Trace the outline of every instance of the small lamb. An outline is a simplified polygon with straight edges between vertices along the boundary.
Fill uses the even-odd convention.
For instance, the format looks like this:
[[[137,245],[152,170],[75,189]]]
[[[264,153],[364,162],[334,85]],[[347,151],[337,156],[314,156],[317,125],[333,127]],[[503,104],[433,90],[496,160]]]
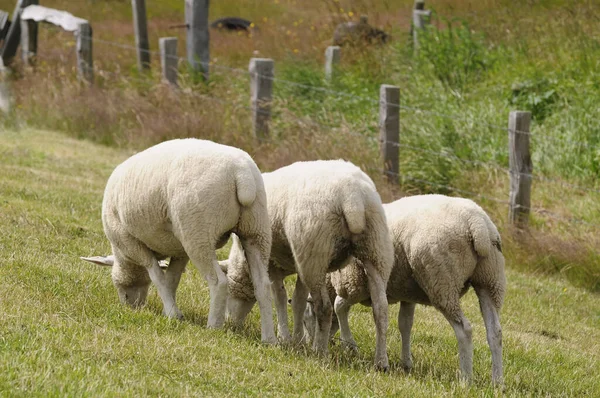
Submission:
[[[114,170],[107,183],[102,206],[102,219],[105,233],[111,244],[113,256],[82,259],[96,263],[112,266],[112,279],[122,303],[137,307],[145,303],[150,282],[154,283],[163,302],[165,315],[178,318],[183,317],[176,304],[175,296],[182,272],[190,259],[208,282],[210,290],[210,307],[207,326],[217,328],[224,324],[227,294],[227,278],[220,268],[216,258],[215,249],[224,246],[232,232],[236,233],[246,254],[253,287],[260,306],[262,339],[266,343],[276,343],[273,320],[267,268],[271,244],[271,227],[267,210],[265,189],[259,169],[247,153],[239,149],[204,140],[192,139],[176,139],[159,144],[130,157]],[[161,269],[167,256],[170,260],[165,272]]]
[[[401,301],[398,323],[402,339],[402,363],[407,370],[411,368],[410,336],[416,304],[432,305],[444,315],[454,329],[458,341],[461,375],[463,379],[470,380],[472,376],[472,357],[473,353],[471,325],[462,312],[459,300],[472,284],[478,297],[487,333],[487,338],[492,354],[492,379],[495,384],[502,383],[502,337],[499,314],[503,302],[506,286],[504,270],[504,258],[501,251],[501,238],[495,226],[483,209],[470,200],[439,195],[418,195],[400,199],[384,206],[395,250],[395,263],[387,287],[387,297],[390,304]],[[350,307],[357,302],[370,306],[368,285],[360,261],[355,260],[345,268],[331,274],[331,282],[337,294],[335,301],[335,311],[338,318],[342,340],[350,345],[357,346],[349,328],[348,317]],[[305,315],[306,331],[310,334],[314,316],[309,302]]]
[[[273,245],[269,265],[269,274],[278,317],[278,329],[281,340],[287,341],[291,339],[287,319],[287,296],[283,281],[286,276],[297,273],[298,277],[292,301],[294,320],[294,340],[298,342],[304,338],[303,318],[308,292],[312,297],[316,314],[315,338],[312,349],[322,354],[327,353],[330,327],[332,323],[332,307],[326,281],[326,273],[345,267],[352,255],[362,259],[361,266],[366,273],[377,331],[376,366],[384,370],[389,367],[386,349],[387,311],[385,288],[393,262],[393,248],[380,198],[371,179],[354,164],[340,160],[326,161],[298,162],[263,175],[267,195],[268,211],[271,220]],[[255,302],[242,248],[235,235],[229,259],[220,263],[227,271],[229,282],[228,312],[234,322],[242,323]]]

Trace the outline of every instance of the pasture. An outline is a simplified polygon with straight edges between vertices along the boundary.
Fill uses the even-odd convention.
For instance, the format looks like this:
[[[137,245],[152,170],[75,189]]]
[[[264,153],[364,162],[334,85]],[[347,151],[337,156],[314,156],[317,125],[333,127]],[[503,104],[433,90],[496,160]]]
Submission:
[[[392,370],[386,375],[373,371],[374,327],[369,308],[356,306],[349,319],[361,352],[354,356],[334,344],[328,359],[317,358],[306,347],[270,347],[260,344],[260,329],[256,307],[243,329],[206,330],[208,291],[205,281],[189,265],[178,292],[178,303],[186,319],[180,323],[161,316],[161,302],[152,286],[147,307],[137,312],[120,305],[107,269],[82,262],[78,256],[108,253],[109,247],[101,229],[100,210],[103,187],[114,166],[133,153],[67,137],[59,133],[26,128],[16,131],[6,130],[0,133],[0,281],[0,395],[7,396],[283,396],[493,396],[503,394],[490,384],[490,356],[477,303],[471,290],[462,301],[474,331],[474,384],[468,387],[459,383],[457,378],[458,360],[456,342],[451,326],[432,308],[417,307],[413,337],[414,370],[409,376],[399,368],[400,348],[396,320],[398,305],[391,306],[388,342]],[[506,396],[598,396],[600,392],[600,302],[594,292],[574,287],[564,278],[524,274],[509,263],[507,296],[502,315]]]

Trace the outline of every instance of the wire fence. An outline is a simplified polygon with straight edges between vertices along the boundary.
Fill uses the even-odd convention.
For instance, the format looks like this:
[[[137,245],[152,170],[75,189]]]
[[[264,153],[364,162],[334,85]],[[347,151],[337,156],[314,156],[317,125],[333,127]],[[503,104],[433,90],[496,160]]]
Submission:
[[[368,102],[376,106],[386,105],[393,108],[397,107],[399,111],[409,112],[452,120],[458,122],[465,122],[466,118],[462,115],[450,114],[383,101],[379,99],[338,90],[325,86],[317,86],[270,76],[258,75],[258,77],[293,87],[297,87],[343,98]],[[490,168],[509,175],[516,172],[506,167],[496,163],[462,158],[449,150],[435,151],[403,142],[387,143],[394,146],[426,155],[446,158],[476,167]],[[401,173],[386,172],[403,181],[409,181],[416,184],[426,185],[475,198],[479,198],[501,204],[509,205],[509,201],[486,194],[471,191],[434,181]],[[372,135],[373,128],[368,127],[360,131],[341,128],[339,124],[325,124],[307,117],[299,117],[290,112],[286,112],[286,117],[304,125],[308,125],[323,129],[336,129],[343,130],[345,134],[349,134],[370,141],[383,141]],[[522,176],[582,192],[594,194],[600,194],[600,189],[571,183],[558,178],[528,173],[516,173]],[[188,89],[178,91],[182,94],[215,102],[225,105],[260,113],[262,109],[249,105],[243,105],[230,99],[202,93]],[[556,143],[560,145],[568,144],[587,149],[600,151],[600,146],[581,141],[564,139],[527,131],[512,130],[516,134],[522,134]],[[566,223],[585,225],[595,227],[600,226],[580,218],[568,217],[537,207],[527,207],[528,211]],[[155,84],[152,78],[129,76],[124,77],[121,72],[113,72],[94,67],[93,70],[103,77],[110,76],[121,80],[132,81],[143,84]],[[248,69],[237,68],[212,62],[200,64],[207,68],[232,74],[250,77],[251,73]],[[137,52],[138,48],[131,45],[88,37],[84,38],[95,43]],[[509,128],[481,120],[475,120],[471,118],[468,122],[496,130],[510,132]],[[184,63],[188,61],[185,57],[166,55],[171,59],[176,59],[178,63]],[[161,56],[161,52],[148,50],[150,54]]]

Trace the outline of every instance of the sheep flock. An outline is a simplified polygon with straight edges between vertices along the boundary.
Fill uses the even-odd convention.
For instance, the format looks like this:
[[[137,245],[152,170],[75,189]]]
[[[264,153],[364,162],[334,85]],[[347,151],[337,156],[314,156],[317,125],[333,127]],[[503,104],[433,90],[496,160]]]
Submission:
[[[238,325],[242,325],[256,302],[260,311],[261,339],[265,344],[310,344],[318,355],[327,356],[329,343],[339,327],[342,342],[353,349],[357,348],[349,327],[348,313],[352,305],[358,303],[371,306],[376,330],[375,368],[384,371],[389,369],[387,350],[388,304],[401,302],[398,323],[402,340],[402,366],[408,370],[412,367],[410,337],[416,304],[431,305],[441,312],[451,325],[457,337],[461,380],[471,381],[473,370],[472,327],[462,312],[459,299],[472,286],[478,296],[492,356],[492,382],[502,384],[502,337],[499,317],[506,287],[500,235],[488,215],[471,200],[440,195],[423,195],[406,197],[384,205],[372,180],[357,166],[342,160],[301,161],[262,175],[251,156],[240,149],[203,140],[189,138],[163,142],[134,155],[115,168],[106,185],[102,205],[102,223],[113,253],[81,259],[111,268],[112,280],[121,302],[135,308],[145,305],[150,284],[154,284],[162,302],[164,316],[180,319],[184,318],[176,303],[176,291],[186,266],[191,261],[209,285],[210,300],[207,327],[221,328],[227,319]],[[296,274],[296,282],[291,301],[293,328],[291,333],[288,324],[288,298],[283,278]],[[216,251],[232,238],[232,245],[228,260],[217,262]],[[273,319],[272,300],[277,314],[277,336]]]

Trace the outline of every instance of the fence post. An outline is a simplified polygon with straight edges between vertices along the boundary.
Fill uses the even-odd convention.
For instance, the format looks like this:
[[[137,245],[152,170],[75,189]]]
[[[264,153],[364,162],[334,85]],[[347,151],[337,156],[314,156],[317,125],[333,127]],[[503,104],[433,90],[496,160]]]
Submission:
[[[389,183],[399,184],[399,147],[400,125],[400,91],[399,87],[390,85],[381,85],[380,90],[380,104],[379,115],[380,137],[381,152],[383,160],[383,172]]]
[[[333,74],[335,69],[339,63],[341,54],[339,46],[330,46],[326,48],[325,57],[325,76],[327,80],[331,80]]]
[[[150,57],[147,24],[147,17],[145,0],[132,0],[132,5],[135,37],[137,52],[138,68],[140,71],[150,69]]]
[[[177,86],[178,70],[178,64],[177,49],[178,39],[175,37],[159,38],[159,47],[161,59],[162,76],[163,80],[174,86]]]
[[[209,63],[210,59],[209,52],[209,25],[208,21],[209,7],[209,0],[185,0],[185,13],[187,28],[187,37],[186,44],[188,61],[194,71],[201,71],[205,80],[208,80],[209,74]]]
[[[251,58],[249,68],[251,91],[252,123],[254,136],[260,140],[268,139],[269,133],[269,126],[271,111],[272,89],[274,66],[274,62],[272,59],[260,58]]]
[[[22,59],[23,63],[27,66],[31,66],[34,58],[37,52],[38,34],[38,23],[34,21],[30,20],[21,20],[21,51]]]
[[[5,114],[9,114],[11,109],[11,101],[10,90],[8,80],[8,70],[4,67],[3,62],[1,57],[0,60],[0,111],[4,112]]]
[[[94,80],[93,59],[92,47],[93,42],[92,37],[92,29],[90,23],[80,23],[76,32],[77,38],[76,46],[77,56],[77,61],[78,75],[80,79],[90,84],[92,84]]]
[[[2,59],[4,65],[8,65],[17,52],[20,41],[21,31],[21,23],[20,16],[23,8],[34,4],[38,4],[39,0],[18,0],[13,15],[13,19],[5,38],[3,46],[0,52],[0,56]]]
[[[510,170],[509,219],[510,222],[520,227],[527,225],[531,206],[531,188],[533,167],[530,152],[530,132],[531,112],[512,111],[509,116],[509,124],[508,128],[509,140],[509,166]]]
[[[413,36],[413,46],[415,51],[418,51],[419,45],[419,31],[422,31],[425,27],[431,15],[431,10],[424,10],[415,8],[413,11],[413,28],[412,32]]]

